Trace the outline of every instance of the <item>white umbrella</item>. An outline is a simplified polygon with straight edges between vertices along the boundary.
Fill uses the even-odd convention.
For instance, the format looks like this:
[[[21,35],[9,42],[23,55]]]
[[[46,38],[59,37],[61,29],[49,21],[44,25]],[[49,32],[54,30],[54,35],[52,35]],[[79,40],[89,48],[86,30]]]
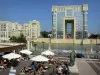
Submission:
[[[40,54],[45,55],[54,55],[54,53],[52,51],[48,50],[45,51]]]
[[[30,60],[34,61],[43,62],[47,62],[49,59],[41,55],[37,55],[39,56],[36,56],[30,59]]]
[[[21,57],[21,55],[13,53],[8,53],[10,54],[7,54],[1,57],[8,59],[9,60]]]
[[[32,54],[33,53],[29,50],[21,50],[20,52],[28,55]]]

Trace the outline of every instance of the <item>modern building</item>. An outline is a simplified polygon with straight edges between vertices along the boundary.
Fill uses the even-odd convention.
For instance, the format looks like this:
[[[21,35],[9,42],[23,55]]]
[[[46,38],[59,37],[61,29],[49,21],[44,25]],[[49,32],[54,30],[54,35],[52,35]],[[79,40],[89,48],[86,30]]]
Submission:
[[[0,21],[0,41],[9,41],[9,39],[11,36],[15,36],[16,37],[20,36],[20,34],[22,34],[26,37],[29,36],[31,38],[36,38],[40,37],[40,22],[35,20],[32,21],[28,22],[30,23],[20,24],[16,22]]]
[[[73,39],[83,39],[81,38],[85,39],[88,38],[88,28],[87,17],[88,5],[86,4],[82,4],[84,5],[75,5],[61,6],[52,6],[52,33],[54,38],[61,39],[70,39],[68,38]]]

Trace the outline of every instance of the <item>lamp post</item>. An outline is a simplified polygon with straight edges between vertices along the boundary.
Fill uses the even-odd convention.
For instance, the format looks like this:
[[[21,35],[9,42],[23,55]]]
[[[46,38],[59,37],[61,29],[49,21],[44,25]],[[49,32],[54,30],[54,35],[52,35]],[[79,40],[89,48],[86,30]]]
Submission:
[[[90,40],[91,48],[91,54],[93,52],[92,47],[92,40]]]
[[[99,52],[97,48],[97,41],[98,35],[96,35],[96,58],[98,58],[98,52]]]

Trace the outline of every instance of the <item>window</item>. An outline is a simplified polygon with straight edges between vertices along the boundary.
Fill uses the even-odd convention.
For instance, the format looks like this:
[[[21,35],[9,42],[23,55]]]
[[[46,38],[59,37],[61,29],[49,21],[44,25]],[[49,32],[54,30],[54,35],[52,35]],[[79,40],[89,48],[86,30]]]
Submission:
[[[60,8],[58,8],[57,11],[60,11]]]
[[[72,34],[72,24],[71,23],[67,23],[67,34]]]
[[[62,10],[64,13],[65,9],[66,8],[61,8],[61,12]]]
[[[68,10],[67,11],[67,16],[72,16],[72,10],[70,9]]]

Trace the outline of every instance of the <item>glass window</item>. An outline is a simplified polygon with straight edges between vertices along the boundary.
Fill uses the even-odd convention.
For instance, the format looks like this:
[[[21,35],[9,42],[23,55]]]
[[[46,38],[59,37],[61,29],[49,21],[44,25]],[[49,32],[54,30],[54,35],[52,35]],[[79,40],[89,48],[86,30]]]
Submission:
[[[65,8],[62,8],[63,13],[65,10]]]
[[[67,34],[72,34],[72,24],[71,23],[67,23]]]
[[[53,17],[53,20],[56,20],[56,17]]]
[[[60,8],[58,8],[57,11],[60,11]]]
[[[72,10],[70,9],[68,10],[67,11],[67,16],[72,16]]]

